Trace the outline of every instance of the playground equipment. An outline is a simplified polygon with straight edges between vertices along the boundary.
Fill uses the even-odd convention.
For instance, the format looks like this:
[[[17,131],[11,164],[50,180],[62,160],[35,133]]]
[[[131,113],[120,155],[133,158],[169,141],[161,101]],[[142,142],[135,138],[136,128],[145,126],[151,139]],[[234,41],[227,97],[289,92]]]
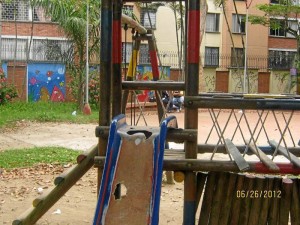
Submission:
[[[94,221],[94,225],[107,224],[120,224],[125,223],[134,225],[149,224],[158,224],[159,218],[159,208],[162,178],[162,168],[166,135],[168,127],[177,128],[177,122],[174,116],[166,118],[161,124],[160,129],[153,127],[134,127],[126,125],[125,115],[121,115],[113,119],[110,129],[108,146],[105,163]]]
[[[98,186],[101,191],[103,173],[105,177],[106,150],[108,145],[110,120],[125,112],[124,105],[127,101],[129,90],[155,90],[157,94],[164,90],[181,90],[185,92],[184,129],[169,129],[165,140],[184,143],[184,148],[180,151],[165,150],[163,166],[163,170],[181,172],[184,176],[184,196],[183,225],[192,225],[196,224],[197,210],[200,206],[199,224],[278,224],[287,224],[291,214],[291,225],[299,225],[299,217],[300,213],[299,182],[298,178],[281,178],[276,174],[300,174],[300,149],[297,145],[299,136],[298,127],[300,104],[300,96],[282,95],[271,96],[267,95],[224,94],[199,94],[200,0],[185,0],[187,25],[185,82],[163,82],[156,80],[145,82],[127,80],[122,82],[121,67],[121,49],[120,45],[121,37],[121,8],[123,1],[102,0],[101,11],[101,45],[100,90],[107,90],[100,93],[101,107],[99,113],[99,125],[96,129],[96,135],[99,139],[98,146],[93,149],[80,164],[76,166],[67,174],[61,177],[61,181],[52,191],[59,191],[58,198],[81,176],[71,176],[81,163],[84,168],[83,173],[94,164],[98,169]],[[49,201],[46,195],[36,207],[14,222],[14,224],[33,224],[38,218],[57,199]],[[164,112],[161,102],[157,99],[159,121],[163,120]],[[149,31],[146,35],[138,33],[137,40],[146,37],[151,40],[152,35]],[[153,53],[152,66],[156,68],[157,60]],[[206,119],[200,119],[203,112],[208,112]],[[229,159],[218,158],[219,154],[225,154]],[[122,224],[131,224],[124,220]],[[204,198],[201,206],[200,198]],[[38,214],[39,206],[43,206]],[[67,179],[72,177],[71,182]],[[142,2],[151,2],[147,0]]]

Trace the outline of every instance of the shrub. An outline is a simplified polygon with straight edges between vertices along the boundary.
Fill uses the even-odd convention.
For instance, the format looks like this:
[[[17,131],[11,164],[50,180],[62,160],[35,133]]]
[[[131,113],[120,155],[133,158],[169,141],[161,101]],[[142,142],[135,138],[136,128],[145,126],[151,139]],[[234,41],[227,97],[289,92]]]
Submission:
[[[90,73],[89,86],[89,102],[92,107],[97,108],[99,107],[100,93],[100,81],[99,76],[97,72],[93,71],[94,72]]]
[[[3,69],[0,66],[0,105],[3,105],[9,102],[14,98],[18,97],[17,92],[15,86],[7,83],[7,80],[4,73]]]

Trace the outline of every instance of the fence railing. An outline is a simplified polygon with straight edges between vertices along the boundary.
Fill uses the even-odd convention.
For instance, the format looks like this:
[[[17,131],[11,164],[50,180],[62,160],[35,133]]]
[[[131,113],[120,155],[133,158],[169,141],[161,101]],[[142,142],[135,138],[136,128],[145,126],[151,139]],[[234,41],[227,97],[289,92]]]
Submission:
[[[72,43],[66,40],[33,40],[29,54],[28,51],[29,41],[26,39],[19,39],[16,46],[14,40],[2,38],[1,54],[0,55],[2,60],[12,60],[23,61],[27,59],[30,61],[37,61],[48,62],[46,61],[57,62],[69,61],[72,57],[73,51]],[[247,68],[252,69],[271,69],[290,70],[294,64],[294,55],[278,56],[263,56],[249,55],[247,58]],[[240,57],[236,58],[230,55],[218,54],[207,54],[201,53],[200,56],[202,65],[206,68],[219,68],[224,69],[237,68],[244,69],[244,59]],[[179,55],[177,51],[159,51],[158,54],[162,66],[169,66],[172,68],[179,68],[180,63],[179,60]],[[150,58],[148,52],[142,51],[138,58],[138,64],[150,64]],[[123,53],[123,59],[126,54],[126,64],[128,65],[131,54],[131,49],[128,49],[124,55]],[[183,69],[184,61],[184,57],[181,58],[181,66]],[[124,59],[122,63],[125,63]]]

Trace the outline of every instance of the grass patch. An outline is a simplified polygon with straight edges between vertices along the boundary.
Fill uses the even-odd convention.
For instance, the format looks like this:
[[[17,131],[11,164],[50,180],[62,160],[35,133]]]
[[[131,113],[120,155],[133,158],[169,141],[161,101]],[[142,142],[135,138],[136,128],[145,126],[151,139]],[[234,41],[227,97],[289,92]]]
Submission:
[[[76,110],[76,104],[63,102],[64,103],[46,102],[28,102],[30,103],[22,102],[14,102],[4,105],[0,105],[0,127],[10,126],[18,121],[25,120],[43,122],[60,122],[83,123],[89,123],[98,121],[99,113],[97,109],[93,109],[91,115],[83,115],[83,113]],[[72,115],[72,111],[77,111],[76,116]]]
[[[75,163],[77,157],[80,153],[79,151],[75,151],[70,149],[59,147],[35,147],[37,148],[20,149],[8,150],[0,152],[0,168],[7,169],[19,168],[24,167],[31,167],[39,163],[63,164],[70,163]]]

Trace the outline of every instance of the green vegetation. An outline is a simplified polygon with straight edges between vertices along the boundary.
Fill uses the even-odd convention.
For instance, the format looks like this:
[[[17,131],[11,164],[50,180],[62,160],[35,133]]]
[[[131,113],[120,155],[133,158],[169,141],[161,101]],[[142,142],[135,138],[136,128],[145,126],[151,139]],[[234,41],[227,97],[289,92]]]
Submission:
[[[80,152],[60,147],[40,147],[42,148],[19,149],[11,150],[7,150],[0,153],[0,168],[7,169],[17,168],[24,167],[30,167],[35,165],[39,163],[63,164],[70,163],[76,163],[76,158]]]
[[[60,122],[83,123],[98,122],[98,109],[93,109],[92,114],[88,116],[83,114],[77,111],[76,116],[72,115],[72,114],[77,108],[75,103],[69,103],[37,102],[32,102],[28,103],[22,102],[15,102],[4,105],[0,105],[0,128],[3,127],[13,126],[17,121],[25,120],[29,121],[48,122]]]

